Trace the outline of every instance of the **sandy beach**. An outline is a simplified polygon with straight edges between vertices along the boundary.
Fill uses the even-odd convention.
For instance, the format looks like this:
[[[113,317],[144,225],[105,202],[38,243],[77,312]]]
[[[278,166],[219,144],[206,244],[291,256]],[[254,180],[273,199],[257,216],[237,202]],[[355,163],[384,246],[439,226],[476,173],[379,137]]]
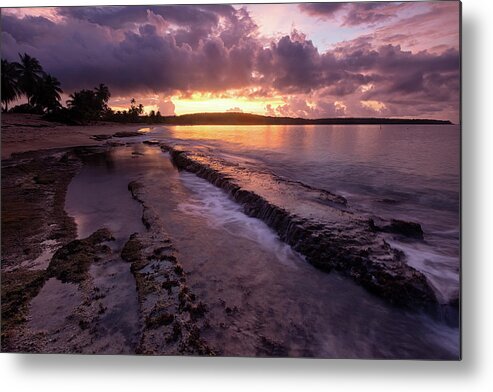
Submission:
[[[99,145],[103,143],[90,137],[96,135],[111,135],[117,132],[126,132],[135,131],[141,128],[145,128],[147,124],[121,124],[104,122],[100,122],[86,126],[72,126],[43,120],[40,115],[5,113],[1,113],[1,152],[2,160],[10,157],[12,153],[18,153],[45,149],[71,147],[85,145]]]

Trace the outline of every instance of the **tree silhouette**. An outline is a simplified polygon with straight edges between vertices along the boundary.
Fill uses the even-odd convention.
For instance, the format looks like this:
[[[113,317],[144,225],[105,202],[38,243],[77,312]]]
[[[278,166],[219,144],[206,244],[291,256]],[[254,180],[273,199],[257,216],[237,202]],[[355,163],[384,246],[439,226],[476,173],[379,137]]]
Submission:
[[[95,88],[95,92],[96,96],[102,103],[103,109],[104,111],[108,111],[108,105],[107,105],[111,96],[110,90],[109,89],[105,84],[101,83],[100,83],[98,87]]]
[[[135,120],[144,112],[144,108],[142,104],[140,104],[136,105],[136,101],[133,97],[130,102],[131,102],[131,106],[128,112],[129,115]]]
[[[44,111],[48,112],[52,112],[62,107],[60,103],[61,98],[60,94],[63,92],[60,86],[58,79],[48,74],[45,74],[36,86],[35,92],[32,98],[32,103],[37,106],[38,106]]]
[[[84,121],[99,120],[106,114],[110,114],[111,110],[107,105],[109,99],[111,94],[107,86],[101,84],[93,90],[86,89],[74,92],[69,96],[69,100],[67,100],[67,105],[73,115],[78,119]]]
[[[97,98],[95,92],[91,90],[84,89],[84,90],[74,92],[69,96],[69,100],[67,100],[67,105],[74,115],[79,118],[83,120],[93,120],[98,118],[102,110],[100,102]]]
[[[5,105],[4,110],[7,111],[8,109],[8,104],[13,101],[21,95],[21,91],[19,85],[19,79],[20,73],[19,68],[19,64],[14,62],[11,63],[4,59],[1,59],[1,102]]]
[[[39,62],[36,58],[32,57],[25,53],[23,55],[19,54],[20,59],[19,70],[20,73],[19,78],[19,86],[27,98],[27,102],[29,105],[33,105],[33,97],[36,92],[38,84],[41,82],[42,77],[44,74],[43,70]]]

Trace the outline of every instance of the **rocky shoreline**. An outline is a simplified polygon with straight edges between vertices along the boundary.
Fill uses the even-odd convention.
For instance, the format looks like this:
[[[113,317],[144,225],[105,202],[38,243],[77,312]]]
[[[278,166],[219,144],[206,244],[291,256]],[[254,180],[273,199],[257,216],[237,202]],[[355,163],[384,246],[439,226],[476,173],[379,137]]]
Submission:
[[[16,154],[2,163],[2,351],[13,352],[135,354],[152,355],[220,355],[223,350],[210,344],[206,338],[215,321],[209,319],[208,305],[193,292],[177,250],[160,217],[146,202],[146,190],[137,180],[128,183],[128,191],[142,207],[142,221],[146,229],[135,233],[118,249],[110,231],[102,226],[86,238],[78,239],[75,222],[64,210],[67,186],[90,157],[107,152],[116,142],[107,140],[107,146],[75,147]],[[399,221],[369,220],[355,213],[343,197],[264,173],[258,175],[238,166],[203,154],[186,151],[178,147],[147,140],[147,143],[170,153],[173,164],[180,170],[188,171],[224,190],[242,207],[246,215],[262,220],[276,232],[282,240],[305,257],[309,263],[324,271],[337,271],[393,305],[439,316],[453,326],[457,321],[457,304],[439,304],[431,286],[424,275],[407,264],[403,253],[391,247],[385,239],[387,234],[401,236],[410,241],[422,241],[426,234],[417,223]],[[266,344],[262,356],[283,355],[278,346]],[[138,135],[126,133],[113,138]]]
[[[433,289],[423,273],[408,265],[402,252],[391,247],[382,234],[387,233],[403,237],[408,241],[423,240],[423,233],[419,224],[394,220],[388,222],[362,218],[352,211],[343,198],[330,194],[316,195],[316,200],[299,200],[296,188],[303,185],[288,183],[272,175],[272,179],[252,181],[254,174],[220,159],[215,159],[200,153],[186,151],[177,146],[161,144],[162,149],[170,153],[173,162],[178,169],[191,172],[224,190],[238,203],[243,206],[244,211],[247,215],[260,219],[277,232],[281,239],[304,256],[309,263],[324,271],[337,271],[351,278],[360,285],[394,305],[426,312],[453,324],[457,323],[459,313],[456,304],[439,304]],[[298,214],[300,204],[303,205],[305,215]],[[273,192],[268,191],[270,186],[280,187]],[[275,198],[274,193],[280,194],[281,198]],[[323,211],[319,208],[323,204]]]
[[[107,147],[79,147],[17,154],[2,163],[2,352],[145,354],[149,355],[215,355],[214,351],[201,336],[201,330],[207,327],[206,308],[188,287],[185,273],[178,260],[178,255],[158,219],[139,197],[139,187],[137,183],[128,184],[133,197],[144,206],[142,219],[148,231],[132,234],[122,249],[114,248],[112,232],[103,227],[85,239],[76,239],[75,221],[64,212],[64,203],[68,185],[90,155],[103,153]]]
[[[2,349],[11,349],[10,340],[13,333],[26,319],[29,301],[37,295],[47,279],[46,269],[51,253],[47,243],[57,246],[62,246],[74,239],[76,235],[75,222],[64,212],[64,203],[67,186],[80,167],[80,161],[74,160],[72,155],[63,151],[56,151],[19,154],[14,158],[2,161],[2,286]],[[25,265],[26,260],[34,261],[33,265]]]
[[[188,354],[201,355],[215,355],[214,351],[201,336],[201,330],[208,327],[208,322],[205,317],[207,311],[205,306],[188,287],[185,271],[178,259],[178,255],[170,237],[164,229],[160,217],[146,204],[142,195],[142,185],[137,182],[131,182],[128,188],[135,200],[142,204],[143,208],[142,220],[148,232],[133,234],[122,249],[121,258],[131,263],[131,270],[136,280],[140,311],[144,324],[137,352],[142,354],[163,355],[184,355]]]

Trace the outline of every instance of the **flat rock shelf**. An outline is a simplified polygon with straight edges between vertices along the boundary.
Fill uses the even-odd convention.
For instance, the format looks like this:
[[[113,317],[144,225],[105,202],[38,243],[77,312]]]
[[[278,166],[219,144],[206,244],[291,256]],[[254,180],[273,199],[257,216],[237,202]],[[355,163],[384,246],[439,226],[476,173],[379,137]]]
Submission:
[[[412,222],[393,221],[377,226],[373,220],[369,220],[352,211],[343,197],[326,192],[317,191],[297,182],[287,181],[269,173],[253,172],[245,168],[218,158],[213,158],[203,153],[184,150],[178,145],[161,144],[162,149],[170,153],[173,162],[179,169],[191,172],[224,190],[237,202],[242,205],[246,214],[262,220],[278,234],[282,240],[304,256],[309,263],[324,271],[337,271],[352,278],[356,282],[375,294],[395,305],[415,309],[423,310],[436,316],[445,318],[453,323],[457,321],[456,308],[453,304],[440,304],[432,288],[424,274],[407,264],[404,253],[392,247],[385,239],[381,232],[393,232],[397,235],[406,236],[411,240],[419,241],[422,234],[420,226]]]

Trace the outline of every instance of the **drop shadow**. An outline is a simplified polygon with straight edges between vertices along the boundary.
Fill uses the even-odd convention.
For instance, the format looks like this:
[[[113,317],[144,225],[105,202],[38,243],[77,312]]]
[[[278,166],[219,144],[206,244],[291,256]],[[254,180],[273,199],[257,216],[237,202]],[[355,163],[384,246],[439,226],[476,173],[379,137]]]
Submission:
[[[461,199],[461,320],[463,368],[472,373],[477,367],[478,363],[480,339],[479,328],[479,300],[481,295],[478,282],[481,271],[479,271],[480,250],[478,226],[481,217],[480,190],[481,157],[479,153],[481,141],[478,119],[480,110],[477,101],[480,88],[479,72],[480,56],[478,29],[479,21],[469,18],[463,18],[462,29],[462,67],[461,146],[461,178],[462,184]]]

